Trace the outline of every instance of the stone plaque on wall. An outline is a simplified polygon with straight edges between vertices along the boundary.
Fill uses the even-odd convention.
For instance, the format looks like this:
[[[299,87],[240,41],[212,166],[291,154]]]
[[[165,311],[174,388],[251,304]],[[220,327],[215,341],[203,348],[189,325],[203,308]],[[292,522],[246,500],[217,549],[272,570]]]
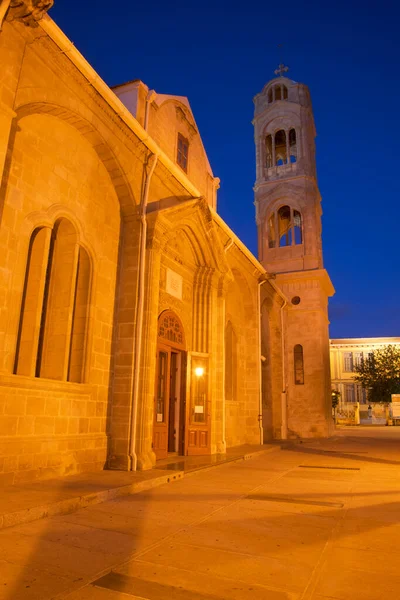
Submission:
[[[166,292],[175,297],[182,300],[182,294],[183,280],[182,276],[168,268],[167,267],[166,274]]]

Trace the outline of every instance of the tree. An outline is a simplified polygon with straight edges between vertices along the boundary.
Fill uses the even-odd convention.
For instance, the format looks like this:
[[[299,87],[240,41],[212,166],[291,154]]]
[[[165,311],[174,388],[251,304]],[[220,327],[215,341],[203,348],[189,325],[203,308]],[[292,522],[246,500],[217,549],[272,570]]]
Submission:
[[[341,394],[339,391],[333,389],[332,392],[332,407],[334,410],[335,411],[338,405],[340,400]]]
[[[353,368],[356,373],[355,381],[360,384],[367,392],[367,398],[369,402],[379,402],[384,403],[391,402],[391,394],[400,393],[400,347],[389,345],[370,353],[366,358],[361,359],[361,363]]]

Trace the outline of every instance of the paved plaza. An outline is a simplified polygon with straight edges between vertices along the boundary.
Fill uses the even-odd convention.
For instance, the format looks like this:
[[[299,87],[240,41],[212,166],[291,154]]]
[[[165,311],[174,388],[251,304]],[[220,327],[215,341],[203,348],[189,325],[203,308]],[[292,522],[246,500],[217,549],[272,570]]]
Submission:
[[[400,598],[400,427],[341,428],[331,440],[288,444],[240,462],[233,462],[198,472],[159,487],[84,508],[75,512],[6,528],[0,531],[0,600],[47,600],[55,597],[73,600],[219,600],[223,599],[242,600],[384,600]]]

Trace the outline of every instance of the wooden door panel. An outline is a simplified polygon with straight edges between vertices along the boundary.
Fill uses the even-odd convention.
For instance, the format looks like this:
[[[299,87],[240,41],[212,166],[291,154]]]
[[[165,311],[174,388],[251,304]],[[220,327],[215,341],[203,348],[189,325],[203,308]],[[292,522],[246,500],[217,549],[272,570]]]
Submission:
[[[190,373],[191,379],[190,396],[187,408],[187,444],[186,455],[205,455],[210,453],[211,449],[210,439],[211,419],[210,410],[211,406],[209,384],[209,360],[207,356],[203,355],[191,355]]]
[[[168,422],[169,398],[170,350],[162,346],[159,346],[157,353],[157,373],[155,391],[154,416],[153,439],[153,450],[157,459],[167,458],[168,454]]]

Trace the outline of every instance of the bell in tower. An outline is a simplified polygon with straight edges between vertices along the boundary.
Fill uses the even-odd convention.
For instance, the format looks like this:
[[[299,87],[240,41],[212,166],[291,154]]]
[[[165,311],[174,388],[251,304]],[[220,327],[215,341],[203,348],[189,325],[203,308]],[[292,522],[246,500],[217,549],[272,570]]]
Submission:
[[[323,264],[321,230],[321,200],[316,177],[315,142],[316,133],[309,90],[307,86],[296,82],[287,77],[288,68],[281,64],[275,72],[275,76],[255,98],[254,128],[256,151],[256,181],[254,185],[259,259],[285,299],[281,308],[283,321],[282,346],[283,375],[281,398],[277,398],[264,385],[264,422],[270,425],[265,437],[295,438],[327,436],[332,429],[328,321],[328,298],[335,292]],[[275,352],[271,345],[271,303],[265,301],[262,312],[263,330],[268,341],[264,342],[265,352]],[[271,361],[264,363],[264,380],[274,378],[274,369]]]

